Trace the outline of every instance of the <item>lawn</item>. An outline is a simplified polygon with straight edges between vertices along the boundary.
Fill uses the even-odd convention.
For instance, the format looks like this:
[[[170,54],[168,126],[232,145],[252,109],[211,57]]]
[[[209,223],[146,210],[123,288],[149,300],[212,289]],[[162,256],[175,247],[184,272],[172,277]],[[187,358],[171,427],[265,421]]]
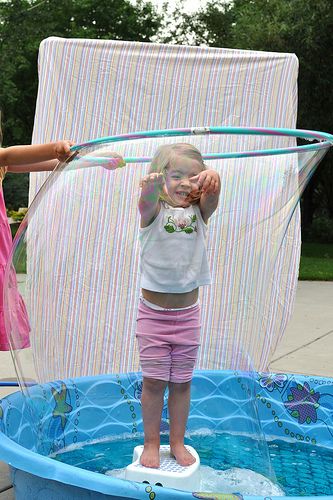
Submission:
[[[299,277],[300,280],[329,281],[333,281],[333,244],[307,243],[302,243],[301,257]]]

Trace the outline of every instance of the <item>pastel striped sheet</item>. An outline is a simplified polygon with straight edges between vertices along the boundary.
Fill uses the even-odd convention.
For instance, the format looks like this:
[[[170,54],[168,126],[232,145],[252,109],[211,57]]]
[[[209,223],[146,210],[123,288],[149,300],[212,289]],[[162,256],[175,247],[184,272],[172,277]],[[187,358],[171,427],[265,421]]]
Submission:
[[[49,38],[41,43],[39,57],[39,85],[33,139],[34,144],[66,137],[80,143],[98,137],[144,130],[220,125],[294,128],[296,123],[298,62],[295,55],[197,47],[175,46],[129,42]],[[137,164],[110,175],[102,175],[100,169],[81,175],[69,172],[56,180],[57,192],[50,190],[38,204],[38,220],[32,220],[28,233],[29,301],[33,328],[32,341],[36,370],[40,381],[88,374],[135,371],[139,368],[134,331],[137,301],[139,296],[137,227],[138,217],[136,203],[139,191],[139,181],[148,166]],[[300,249],[300,223],[296,196],[296,177],[291,180],[289,198],[296,207],[282,241],[275,240],[267,248],[263,245],[273,228],[280,227],[281,210],[265,227],[253,231],[237,250],[240,260],[230,260],[233,250],[231,246],[244,223],[255,223],[255,212],[249,208],[254,192],[246,188],[256,180],[257,202],[274,198],[281,188],[284,171],[297,171],[297,156],[292,156],[288,163],[280,158],[253,159],[210,163],[212,167],[220,170],[224,185],[219,208],[211,222],[208,243],[214,282],[202,292],[203,317],[202,340],[198,368],[245,368],[250,365],[258,369],[265,369],[286,326],[292,310],[297,280]],[[117,144],[116,150],[123,154],[152,153],[157,143],[147,141],[140,144]],[[246,137],[220,138],[214,144],[215,149],[244,148],[250,144]],[[293,139],[270,137],[258,139],[258,144],[265,147],[294,144]],[[34,197],[47,174],[31,174],[30,199]],[[243,299],[248,296],[258,297],[261,309],[250,322],[249,304]],[[204,150],[210,142],[203,136],[190,140]],[[260,265],[254,263],[254,256],[263,251]],[[237,200],[237,219],[229,210]],[[254,280],[263,269],[262,282]],[[34,231],[38,231],[41,237],[34,241]],[[255,245],[252,252],[247,251],[251,242]],[[274,167],[277,175],[269,177]],[[269,202],[264,210],[272,210]]]

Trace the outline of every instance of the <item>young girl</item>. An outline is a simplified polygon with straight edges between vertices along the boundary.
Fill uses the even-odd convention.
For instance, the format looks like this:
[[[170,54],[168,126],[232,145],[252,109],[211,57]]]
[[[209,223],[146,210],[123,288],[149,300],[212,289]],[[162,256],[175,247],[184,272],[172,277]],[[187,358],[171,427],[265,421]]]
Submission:
[[[58,161],[63,161],[71,155],[70,146],[74,143],[65,140],[41,145],[34,145],[16,146],[5,148],[0,148],[0,252],[0,351],[6,351],[10,349],[10,345],[5,330],[3,304],[3,281],[6,264],[10,253],[12,241],[10,228],[8,223],[2,189],[2,182],[6,172],[25,172],[53,170]],[[17,305],[18,309],[17,314],[20,339],[16,339],[17,341],[15,348],[24,348],[29,346],[29,333],[30,329],[23,300],[17,291]]]
[[[143,375],[142,408],[144,428],[144,448],[141,458],[141,464],[147,467],[159,468],[160,425],[164,394],[167,384],[169,391],[168,403],[170,420],[170,449],[179,464],[183,466],[191,465],[195,460],[184,445],[184,437],[190,402],[190,386],[200,340],[200,308],[198,300],[198,286],[211,284],[205,242],[208,220],[217,207],[220,190],[220,178],[216,171],[206,169],[200,152],[190,144],[179,143],[160,147],[153,158],[149,174],[142,179],[139,206],[141,218],[140,238],[141,248],[141,279],[142,295],[139,306],[136,335],[138,342]]]

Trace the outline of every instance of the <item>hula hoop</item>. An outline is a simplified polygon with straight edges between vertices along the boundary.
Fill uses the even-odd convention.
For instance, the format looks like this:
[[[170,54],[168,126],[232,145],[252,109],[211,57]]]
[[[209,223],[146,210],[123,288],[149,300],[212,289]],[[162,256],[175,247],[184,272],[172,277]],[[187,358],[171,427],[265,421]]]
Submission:
[[[186,136],[197,135],[248,135],[271,136],[282,136],[298,138],[317,142],[313,144],[284,148],[248,151],[225,153],[208,153],[202,155],[204,160],[237,158],[278,155],[320,150],[330,148],[333,144],[333,135],[324,132],[298,129],[276,128],[226,127],[196,127],[194,128],[186,128],[145,131],[106,137],[96,139],[76,145],[71,147],[71,151],[78,151],[83,148],[108,143],[112,143],[149,138]],[[126,163],[146,163],[151,162],[152,157],[129,157],[124,159]],[[93,157],[85,154],[84,160],[93,162],[108,163],[109,159],[105,157]]]

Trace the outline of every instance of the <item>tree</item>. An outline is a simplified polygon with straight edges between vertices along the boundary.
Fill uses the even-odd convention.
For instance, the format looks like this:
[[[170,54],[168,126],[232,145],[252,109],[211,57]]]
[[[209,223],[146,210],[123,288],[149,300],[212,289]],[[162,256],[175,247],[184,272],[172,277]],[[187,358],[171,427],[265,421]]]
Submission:
[[[210,1],[206,7],[187,19],[178,29],[187,38],[193,38],[195,44],[206,44],[210,46],[280,52],[294,52],[298,56],[300,65],[299,74],[299,97],[298,128],[333,131],[333,96],[331,89],[333,78],[333,61],[330,56],[333,44],[333,12],[331,0],[317,0],[315,4],[310,0],[237,0],[226,2],[222,0]],[[333,154],[329,153],[309,185],[302,198],[302,229],[310,227],[315,214],[333,216]]]
[[[175,9],[166,8],[166,15],[163,21],[165,26],[160,40],[164,43],[191,44],[192,45],[206,45],[214,47],[225,47],[232,46],[233,28],[235,11],[231,2],[220,1],[210,2],[206,6],[201,8],[194,14],[188,14],[185,10],[181,0]]]
[[[161,17],[149,1],[138,0],[135,5],[129,0],[49,0],[3,0],[0,4],[0,108],[3,112],[4,146],[29,143],[31,139],[38,83],[37,68],[38,49],[41,41],[46,37],[53,36],[72,38],[87,38],[147,41],[153,40],[161,25]],[[12,174],[6,177],[4,185],[6,201],[11,208],[19,208],[27,198],[18,197],[18,186],[26,190],[27,180],[26,176],[16,176]]]

